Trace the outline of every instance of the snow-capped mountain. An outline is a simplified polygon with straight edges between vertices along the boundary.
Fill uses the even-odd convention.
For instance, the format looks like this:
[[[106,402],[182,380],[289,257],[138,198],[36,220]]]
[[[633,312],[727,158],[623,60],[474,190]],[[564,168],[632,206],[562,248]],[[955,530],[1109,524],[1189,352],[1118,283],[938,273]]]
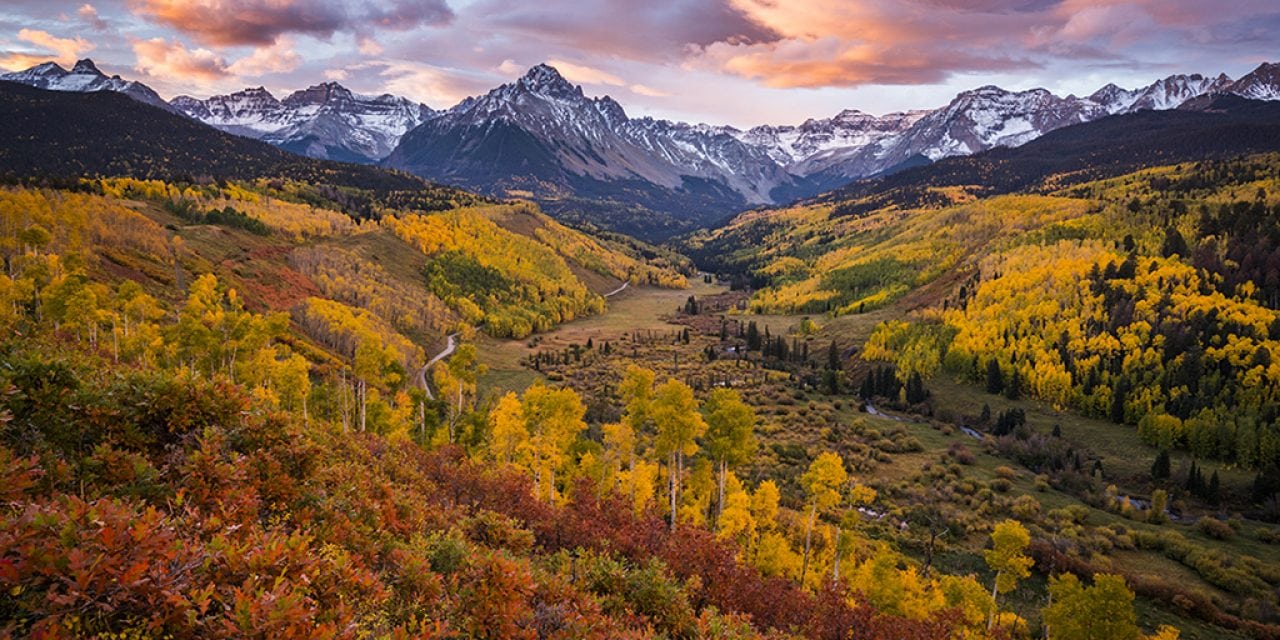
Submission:
[[[1271,95],[1280,100],[1280,65],[1264,66],[1234,84],[1228,76],[1206,77],[1198,74],[1169,76],[1144,87],[1127,90],[1110,83],[1085,98],[1073,96],[1059,97],[1043,89],[1012,92],[991,85],[961,93],[946,106],[914,119],[910,126],[898,132],[871,140],[865,144],[827,149],[788,165],[788,170],[819,185],[880,174],[897,168],[953,156],[973,154],[999,146],[1016,147],[1056,129],[1112,115],[1148,110],[1174,109],[1199,96],[1238,91],[1249,78],[1248,89],[1259,100]]]
[[[22,71],[0,75],[0,80],[15,82],[43,89],[59,91],[82,92],[114,91],[125,94],[141,102],[169,110],[173,110],[157,93],[142,83],[125,80],[117,75],[109,77],[99,70],[92,60],[87,58],[77,61],[70,71],[53,62],[47,62]]]
[[[1280,100],[1280,63],[1263,63],[1253,71],[1231,84],[1224,91],[1246,98],[1257,100]]]
[[[893,113],[878,117],[855,110],[844,110],[834,117],[825,119],[810,119],[798,126],[782,126],[762,125],[743,132],[734,132],[735,137],[751,145],[764,148],[775,161],[784,166],[789,166],[837,150],[865,147],[902,132],[927,114],[927,110]]]
[[[229,95],[219,95],[203,100],[180,95],[171,101],[172,106],[190,117],[229,132],[266,141],[291,151],[311,157],[369,163],[386,157],[405,133],[433,115],[435,111],[424,105],[393,95],[366,96],[354,93],[339,84],[330,82],[313,86],[278,100],[262,87],[246,89]]]
[[[718,203],[707,214],[719,215],[739,206],[772,203],[771,190],[795,181],[763,148],[742,142],[726,128],[629,118],[620,104],[608,97],[590,98],[548,65],[538,65],[517,81],[499,87],[482,96],[470,98],[407,134],[385,164],[433,179],[458,181],[481,188],[527,190],[539,195],[607,191],[612,187],[643,191],[647,200],[693,195]]]
[[[1235,82],[1226,76],[1172,75],[1144,87],[1125,89],[1111,83],[1084,97],[1061,97],[1041,88],[1013,92],[989,85],[961,93],[942,108],[876,116],[853,110],[791,126],[764,125],[746,129],[631,117],[611,97],[590,97],[548,65],[537,65],[521,78],[441,112],[393,95],[362,96],[334,83],[318,84],[280,100],[261,87],[203,99],[180,96],[167,103],[144,85],[101,73],[90,60],[81,60],[69,71],[51,62],[0,78],[48,89],[67,91],[119,91],[146,103],[174,110],[219,129],[264,141],[312,157],[387,164],[434,180],[451,181],[494,194],[523,193],[570,208],[605,204],[611,215],[662,214],[667,226],[708,221],[750,206],[783,202],[867,177],[1000,146],[1016,147],[1058,128],[1119,114],[1175,108],[1206,96],[1229,93],[1256,100],[1280,100],[1280,64],[1264,64]],[[612,225],[598,217],[590,221]]]

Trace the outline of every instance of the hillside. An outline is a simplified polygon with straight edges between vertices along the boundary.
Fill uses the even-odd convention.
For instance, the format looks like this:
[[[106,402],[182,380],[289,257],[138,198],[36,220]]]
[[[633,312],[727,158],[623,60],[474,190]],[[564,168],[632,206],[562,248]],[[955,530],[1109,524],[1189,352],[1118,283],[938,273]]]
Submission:
[[[958,625],[979,628],[983,588],[968,576],[925,585],[931,600],[906,614],[855,601],[822,586],[817,557],[806,589],[794,545],[773,533],[768,548],[786,550],[781,570],[742,563],[737,542],[693,522],[672,527],[658,515],[655,476],[629,475],[630,496],[589,475],[591,455],[570,455],[569,447],[591,446],[582,401],[571,391],[539,386],[493,403],[478,394],[475,345],[467,343],[422,378],[412,374],[444,331],[470,336],[441,288],[487,286],[492,299],[543,319],[549,294],[599,301],[584,280],[679,286],[678,273],[642,260],[631,245],[589,238],[555,223],[528,205],[467,208],[428,215],[406,212],[363,223],[332,210],[275,198],[252,182],[218,186],[113,179],[87,182],[78,191],[10,187],[0,191],[0,250],[9,269],[0,276],[0,494],[0,579],[3,632],[17,636],[165,635],[211,637],[352,638],[364,635],[589,638],[670,636],[748,638],[784,633],[808,637],[945,638]],[[697,406],[658,408],[685,399],[675,381],[654,391],[657,424],[698,414]],[[485,307],[487,329],[507,312]],[[787,536],[803,530],[787,515]],[[961,623],[951,607],[967,607]]]
[[[177,114],[161,110],[114,92],[74,93],[41,90],[10,82],[0,82],[0,133],[7,142],[0,148],[0,175],[9,181],[34,178],[124,177],[165,180],[234,180],[283,179],[331,189],[352,190],[344,197],[353,202],[370,199],[358,197],[365,191],[377,200],[435,210],[477,201],[477,197],[460,190],[432,185],[415,177],[378,168],[305,158],[250,139],[225,133]]]
[[[1150,110],[1114,116],[1059,129],[1018,147],[996,149],[966,157],[948,158],[927,166],[906,169],[883,178],[860,181],[815,198],[814,202],[842,203],[841,213],[852,215],[896,204],[907,208],[937,203],[936,190],[954,186],[975,197],[1020,192],[1045,192],[1146,167],[1280,150],[1280,103],[1249,100],[1228,94],[1199,97],[1173,110]]]
[[[0,129],[21,137],[0,158],[9,168],[0,191],[0,596],[0,637],[147,637],[608,639],[627,638],[950,640],[1274,640],[1280,637],[1280,301],[1280,141],[1276,106],[1228,97],[1196,99],[1177,112],[1138,112],[1062,129],[1021,146],[905,170],[790,207],[749,211],[678,243],[698,260],[593,226],[583,190],[548,156],[550,190],[533,195],[582,228],[558,221],[533,199],[498,201],[389,170],[296,157],[109,93],[63,94],[0,85]],[[527,114],[587,106],[604,120],[623,117],[545,68],[491,95],[494,108],[538,102]],[[946,112],[895,114],[879,121],[848,111],[840,126],[874,128],[880,140],[918,124],[959,145],[1018,139],[1029,130],[985,127],[986,139],[943,136]],[[601,159],[652,171],[636,188],[674,176],[615,143],[584,135],[601,157],[576,156],[603,186],[627,182]],[[1163,104],[1226,80],[1192,76],[1159,94],[1116,91],[1078,103]],[[803,131],[767,131],[778,153],[816,153],[834,122],[814,122]],[[627,210],[654,236],[690,226],[602,190],[591,194]],[[1052,95],[981,88],[963,100],[991,97],[1015,111]],[[483,163],[466,166],[507,196],[519,192]],[[674,187],[663,207],[704,206],[700,195]],[[745,170],[723,195],[770,186]],[[504,132],[481,143],[504,160]],[[428,159],[443,171],[455,151],[445,147]],[[1079,118],[1063,111],[1046,128]],[[631,126],[677,127],[640,119]]]

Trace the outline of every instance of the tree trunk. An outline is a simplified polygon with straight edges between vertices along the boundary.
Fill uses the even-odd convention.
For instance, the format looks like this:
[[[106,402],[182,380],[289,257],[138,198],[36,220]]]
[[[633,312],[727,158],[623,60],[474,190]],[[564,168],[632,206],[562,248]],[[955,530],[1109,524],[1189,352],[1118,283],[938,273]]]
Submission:
[[[802,567],[802,574],[800,580],[800,585],[803,588],[809,562],[811,543],[811,536],[816,518],[816,510],[817,506],[815,503],[811,509],[811,513],[806,532],[805,546]]]
[[[721,460],[720,463],[718,489],[718,499],[715,523],[718,524],[720,519],[723,514],[725,495],[725,487],[727,472],[727,460]]]
[[[998,609],[997,597],[998,595],[998,580],[1000,576],[1000,572],[997,572],[995,578],[993,579],[992,598],[992,607],[988,623],[988,631],[990,632],[994,626],[994,622]]]
[[[419,428],[420,438],[425,445],[425,402],[419,402]]]
[[[833,585],[838,585],[840,577],[839,575],[840,563],[840,540],[842,533],[842,527],[838,523],[835,538],[835,548],[833,568]]]
[[[673,533],[675,531],[676,523],[676,469],[675,471],[676,455],[673,451],[670,457],[668,466],[669,486],[670,518],[670,528]]]
[[[367,423],[367,382],[363,380],[358,380],[358,400],[360,404],[360,430],[362,433],[366,431]]]

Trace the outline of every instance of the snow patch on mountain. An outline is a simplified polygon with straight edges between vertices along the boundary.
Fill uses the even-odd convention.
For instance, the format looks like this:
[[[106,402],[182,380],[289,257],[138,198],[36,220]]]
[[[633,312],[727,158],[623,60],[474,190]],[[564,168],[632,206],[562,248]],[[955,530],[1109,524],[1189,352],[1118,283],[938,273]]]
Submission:
[[[314,157],[371,162],[386,157],[405,133],[436,113],[431,108],[394,95],[367,96],[354,93],[339,84],[331,82],[313,86],[279,100],[263,87],[247,89],[227,95],[218,95],[202,100],[186,96],[178,96],[170,104],[188,116],[229,132],[259,139]]]
[[[92,60],[86,58],[76,62],[72,69],[68,70],[54,62],[46,62],[22,71],[0,75],[0,80],[10,81],[48,90],[84,93],[106,91],[122,93],[141,102],[168,110],[173,110],[157,93],[142,83],[126,80],[117,75],[109,76],[100,71]]]

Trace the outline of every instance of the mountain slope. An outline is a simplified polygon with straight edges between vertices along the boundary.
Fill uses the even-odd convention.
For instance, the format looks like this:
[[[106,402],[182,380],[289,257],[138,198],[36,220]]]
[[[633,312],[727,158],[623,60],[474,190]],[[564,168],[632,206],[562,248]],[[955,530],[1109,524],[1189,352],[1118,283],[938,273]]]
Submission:
[[[704,268],[756,274],[761,282],[788,282],[792,292],[780,300],[805,297],[819,290],[830,266],[810,272],[800,264],[839,254],[847,239],[868,231],[865,220],[901,217],[904,213],[952,206],[1002,194],[1055,192],[1077,184],[1119,175],[1145,167],[1280,151],[1280,103],[1250,101],[1234,96],[1217,96],[1175,111],[1142,111],[1064,128],[1016,148],[999,148],[966,157],[948,158],[927,166],[905,170],[883,178],[860,181],[793,207],[745,212],[719,227],[683,239],[680,246]],[[868,274],[868,286],[915,276],[916,270],[893,270]],[[788,307],[791,302],[775,302],[784,308],[809,312],[829,310],[826,296],[815,306]],[[839,306],[862,301],[862,296],[834,303]]]
[[[1242,99],[1232,94],[1200,98],[1177,110],[1135,112],[1059,129],[1016,148],[998,148],[971,156],[949,158],[928,166],[910,169],[881,179],[859,181],[816,199],[825,202],[845,201],[844,212],[867,211],[890,205],[915,206],[927,201],[939,188],[962,187],[972,195],[988,195],[1026,190],[1056,189],[1068,184],[1119,174],[1146,166],[1269,151],[1280,149],[1280,104]]]
[[[789,202],[870,177],[883,176],[951,157],[970,155],[998,147],[1017,147],[1061,128],[1115,115],[1167,110],[1222,93],[1263,100],[1280,99],[1280,65],[1264,64],[1236,82],[1225,76],[1173,75],[1134,90],[1108,85],[1085,97],[1057,96],[1043,89],[1009,91],[989,85],[961,93],[941,109],[874,116],[848,109],[829,119],[813,119],[796,126],[760,126],[749,130],[630,117],[611,97],[590,98],[548,65],[535,66],[523,77],[440,113],[394,95],[360,96],[335,83],[318,84],[280,100],[261,87],[203,100],[181,95],[165,106],[146,86],[102,75],[90,60],[82,60],[70,72],[50,63],[8,76],[11,80],[62,91],[118,91],[144,102],[172,109],[231,133],[261,140],[300,155],[365,163],[382,160],[385,165],[492,194],[532,197],[561,219],[658,240],[707,225],[749,207]]]
[[[47,62],[22,71],[0,75],[0,80],[19,83],[47,90],[84,93],[105,91],[121,93],[140,102],[167,110],[172,111],[172,107],[151,88],[139,82],[124,80],[118,75],[109,77],[100,71],[92,60],[86,58],[78,61],[69,72],[54,62]]]
[[[173,107],[192,118],[229,132],[265,141],[290,151],[309,157],[366,163],[373,163],[387,156],[407,131],[417,126],[436,112],[426,106],[394,95],[367,96],[356,94],[339,84],[328,82],[294,92],[283,100],[278,100],[263,88],[248,89],[228,95],[219,95],[203,100],[180,95],[172,100]]]
[[[303,158],[263,143],[225,133],[182,116],[152,107],[110,91],[81,94],[41,90],[10,82],[0,82],[0,136],[7,141],[0,148],[0,174],[18,178],[34,176],[80,177],[85,176],[121,176],[162,179],[201,177],[244,180],[270,177],[371,190],[379,193],[439,191],[438,196],[474,201],[474,197],[456,190],[433,187],[416,177],[372,167]]]
[[[628,220],[612,220],[596,215],[595,222],[617,229],[633,230],[702,224],[748,205],[770,202],[770,191],[794,182],[764,151],[747,145],[720,129],[648,119],[631,120],[612,98],[588,98],[552,68],[541,64],[517,81],[466,101],[406,134],[385,164],[432,179],[451,181],[493,193],[526,192],[550,202],[566,196],[605,201],[596,205],[617,212],[607,201],[632,204],[662,215],[657,226],[637,215]]]

